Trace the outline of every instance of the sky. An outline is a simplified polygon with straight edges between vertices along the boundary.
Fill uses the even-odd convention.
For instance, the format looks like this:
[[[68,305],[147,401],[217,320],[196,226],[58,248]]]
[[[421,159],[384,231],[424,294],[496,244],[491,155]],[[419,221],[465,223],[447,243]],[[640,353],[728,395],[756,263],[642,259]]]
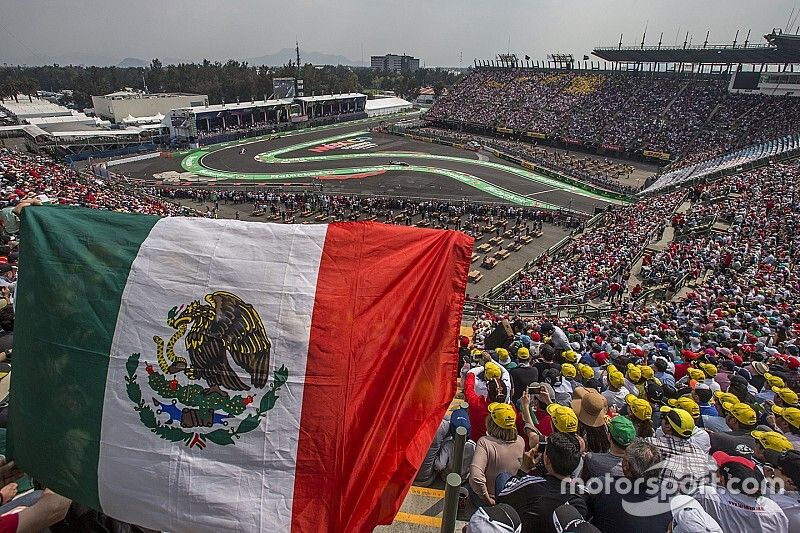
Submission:
[[[146,59],[170,57],[192,60],[207,58],[214,60],[252,58],[293,47],[296,38],[302,50],[342,55],[360,63],[362,56],[368,65],[370,54],[406,53],[420,58],[426,66],[467,66],[476,58],[489,59],[506,50],[542,60],[551,52],[569,52],[581,57],[597,45],[615,45],[623,33],[625,44],[639,44],[647,26],[647,44],[656,44],[662,31],[664,44],[682,43],[687,30],[695,43],[701,43],[710,29],[710,42],[732,42],[737,29],[741,30],[739,43],[752,28],[751,42],[764,43],[762,36],[774,27],[785,27],[792,9],[800,10],[800,0],[385,0],[272,1],[261,0],[0,0],[0,64],[36,55],[55,57],[79,54],[98,54],[117,61],[127,57]]]

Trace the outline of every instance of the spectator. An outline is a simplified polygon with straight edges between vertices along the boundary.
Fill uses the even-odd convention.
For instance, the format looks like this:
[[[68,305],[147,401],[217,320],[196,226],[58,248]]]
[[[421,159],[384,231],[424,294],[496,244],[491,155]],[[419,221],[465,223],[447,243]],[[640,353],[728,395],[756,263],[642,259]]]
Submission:
[[[622,466],[622,460],[626,450],[636,437],[636,428],[629,418],[619,415],[610,419],[607,424],[610,448],[608,453],[596,453],[588,452],[584,459],[584,469],[582,478],[586,481],[590,478],[602,478],[606,473],[614,477],[619,477],[623,475]]]
[[[732,456],[720,450],[712,455],[719,468],[720,484],[704,486],[695,494],[695,498],[709,515],[715,519],[724,531],[744,531],[760,533],[789,533],[788,519],[777,504],[762,494],[763,475],[752,461],[740,456]]]
[[[470,477],[469,482],[470,494],[476,506],[495,505],[495,486],[498,476],[502,473],[506,473],[510,476],[519,470],[526,444],[516,431],[516,413],[510,405],[501,403],[493,403],[488,406],[489,414],[486,420],[487,434],[478,439],[470,470]]]
[[[498,496],[497,502],[510,504],[519,514],[522,520],[524,533],[557,533],[552,518],[556,508],[565,503],[570,503],[585,519],[587,515],[586,502],[579,485],[569,482],[572,473],[578,468],[581,458],[581,447],[576,435],[565,433],[554,433],[549,439],[543,454],[539,454],[536,448],[525,454],[519,471],[516,476],[510,479]],[[547,474],[543,477],[528,475],[536,463],[541,460]]]
[[[668,507],[656,515],[639,516],[628,512],[628,509],[649,501],[657,502],[659,494],[658,486],[646,483],[648,479],[656,479],[658,474],[658,466],[662,459],[661,453],[657,447],[641,439],[637,439],[630,444],[625,451],[622,466],[623,475],[633,483],[626,485],[635,489],[621,493],[620,484],[611,482],[609,478],[605,477],[604,490],[588,497],[588,505],[592,523],[603,533],[636,533],[647,530],[656,531],[666,531],[672,520],[672,515]],[[639,478],[643,481],[635,483]]]

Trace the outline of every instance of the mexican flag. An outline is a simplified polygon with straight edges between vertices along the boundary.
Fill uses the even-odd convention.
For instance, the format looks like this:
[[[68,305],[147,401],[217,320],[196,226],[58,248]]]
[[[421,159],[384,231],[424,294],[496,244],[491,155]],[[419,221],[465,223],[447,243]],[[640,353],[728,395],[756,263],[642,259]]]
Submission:
[[[188,218],[164,218],[63,207],[28,207],[23,212],[9,431],[11,454],[21,468],[53,490],[115,518],[149,528],[173,532],[269,531],[362,532],[393,519],[455,391],[456,347],[473,239],[461,233],[357,222],[320,225],[288,225]]]

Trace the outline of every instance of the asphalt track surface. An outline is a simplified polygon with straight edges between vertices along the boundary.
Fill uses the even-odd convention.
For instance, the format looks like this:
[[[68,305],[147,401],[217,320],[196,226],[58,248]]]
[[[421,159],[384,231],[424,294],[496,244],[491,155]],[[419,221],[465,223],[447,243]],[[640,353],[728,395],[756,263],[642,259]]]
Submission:
[[[329,194],[366,194],[510,203],[520,205],[569,208],[586,213],[608,206],[611,201],[538,174],[484,152],[479,153],[447,146],[369,131],[378,121],[360,121],[343,125],[294,131],[276,138],[245,139],[185,153],[168,163],[156,161],[140,167],[140,171],[173,169],[179,161],[183,169],[227,185],[256,182],[277,185],[281,183],[318,183]],[[121,171],[139,174],[135,169],[122,167]],[[393,162],[402,161],[409,166],[396,166]]]

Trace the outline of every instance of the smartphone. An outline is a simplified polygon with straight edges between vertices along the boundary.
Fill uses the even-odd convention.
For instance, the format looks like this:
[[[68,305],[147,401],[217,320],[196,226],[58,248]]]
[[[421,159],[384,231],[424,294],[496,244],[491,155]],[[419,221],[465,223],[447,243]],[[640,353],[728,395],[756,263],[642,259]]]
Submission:
[[[541,384],[532,384],[528,386],[528,390],[529,394],[533,393],[533,394],[541,392],[542,388],[543,388]]]

